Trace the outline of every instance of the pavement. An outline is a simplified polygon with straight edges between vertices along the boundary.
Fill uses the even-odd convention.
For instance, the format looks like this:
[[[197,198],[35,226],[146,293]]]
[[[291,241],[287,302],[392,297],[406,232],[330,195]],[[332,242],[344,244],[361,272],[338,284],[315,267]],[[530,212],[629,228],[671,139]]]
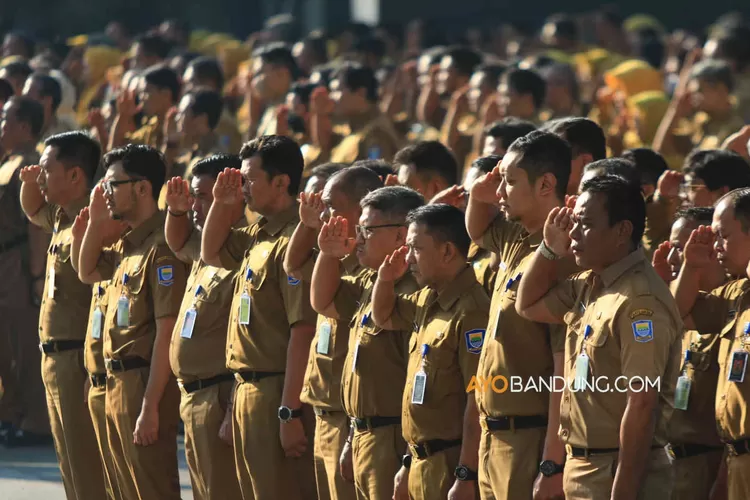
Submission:
[[[4,500],[62,500],[66,499],[54,446],[8,449],[0,445],[0,497]],[[178,444],[178,453],[180,480],[183,500],[193,500],[188,470],[185,461],[183,438],[179,435]]]

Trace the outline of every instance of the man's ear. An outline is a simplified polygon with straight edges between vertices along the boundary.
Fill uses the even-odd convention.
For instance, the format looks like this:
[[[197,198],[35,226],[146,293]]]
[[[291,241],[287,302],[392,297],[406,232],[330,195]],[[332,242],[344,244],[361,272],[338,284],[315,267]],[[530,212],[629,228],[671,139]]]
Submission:
[[[540,190],[540,195],[545,196],[554,196],[557,184],[557,178],[550,172],[544,173],[541,179]]]
[[[444,248],[443,247],[442,255],[443,261],[447,263],[452,261],[458,255],[458,250],[455,245],[451,242],[446,242],[442,244]]]
[[[618,223],[619,226],[617,235],[620,242],[625,244],[629,244],[632,234],[634,229],[631,221],[627,220],[623,220]]]

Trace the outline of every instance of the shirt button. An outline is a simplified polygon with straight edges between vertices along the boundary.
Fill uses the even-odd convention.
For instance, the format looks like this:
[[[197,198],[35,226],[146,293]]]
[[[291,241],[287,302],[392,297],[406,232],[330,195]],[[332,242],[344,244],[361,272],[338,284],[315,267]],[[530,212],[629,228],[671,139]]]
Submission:
[[[567,429],[563,429],[561,433],[561,437],[565,438],[568,437],[568,433],[569,434]]]
[[[570,399],[570,396],[566,395],[564,398],[564,401],[567,403],[569,403]]]

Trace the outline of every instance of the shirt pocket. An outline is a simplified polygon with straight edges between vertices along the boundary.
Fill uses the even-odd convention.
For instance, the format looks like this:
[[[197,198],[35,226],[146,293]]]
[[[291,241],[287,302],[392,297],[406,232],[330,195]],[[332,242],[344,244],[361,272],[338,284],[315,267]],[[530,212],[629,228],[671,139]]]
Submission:
[[[125,287],[129,295],[134,296],[140,295],[142,293],[146,279],[146,266],[145,262],[141,262],[128,273],[128,281]]]
[[[720,332],[720,344],[718,360],[719,361],[719,365],[723,367],[727,365],[729,361],[729,356],[731,356],[731,351],[736,350],[735,343],[735,332],[737,321],[736,315],[732,320],[728,322]],[[736,340],[741,343],[741,336]]]

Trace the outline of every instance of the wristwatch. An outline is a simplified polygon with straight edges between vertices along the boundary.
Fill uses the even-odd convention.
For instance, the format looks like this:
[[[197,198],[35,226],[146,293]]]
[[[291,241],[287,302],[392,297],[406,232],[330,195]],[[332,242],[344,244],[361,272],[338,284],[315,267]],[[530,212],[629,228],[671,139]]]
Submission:
[[[563,472],[564,466],[555,462],[551,460],[544,460],[539,464],[539,469],[542,475],[546,477],[551,477],[555,475]]]
[[[562,258],[555,254],[546,244],[543,239],[539,246],[539,251],[544,258],[548,260],[558,260]]]
[[[278,418],[282,423],[286,423],[290,422],[294,418],[298,418],[302,416],[302,409],[291,409],[285,406],[278,407]]]
[[[454,473],[454,477],[460,481],[475,481],[478,479],[478,475],[477,471],[471,470],[467,466],[463,465],[458,465],[455,469]]]
[[[412,462],[412,455],[408,454],[404,454],[402,458],[402,465],[406,470],[410,469]]]

